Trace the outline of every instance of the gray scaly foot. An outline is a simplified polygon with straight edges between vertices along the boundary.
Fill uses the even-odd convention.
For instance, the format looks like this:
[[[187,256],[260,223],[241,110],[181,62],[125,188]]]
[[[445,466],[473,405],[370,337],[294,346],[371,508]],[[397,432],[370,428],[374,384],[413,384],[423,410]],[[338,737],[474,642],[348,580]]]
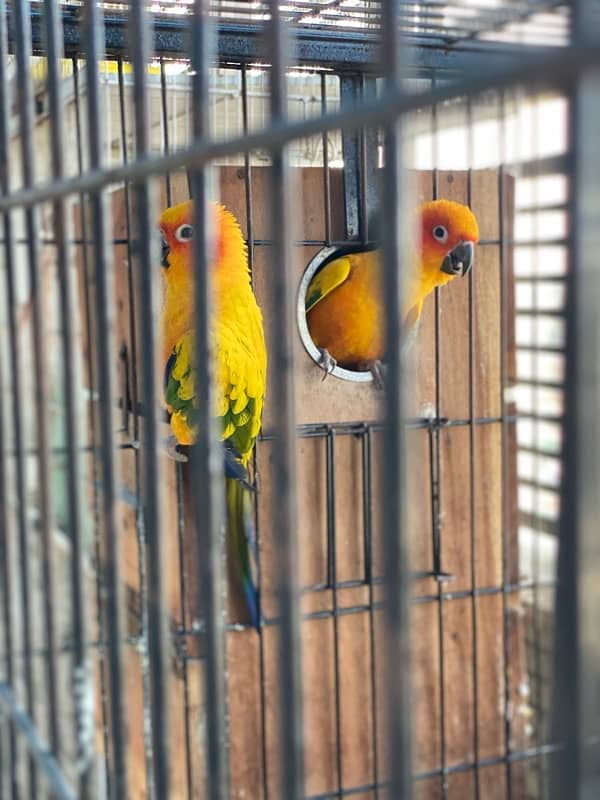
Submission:
[[[174,435],[169,435],[163,441],[163,445],[162,450],[171,460],[182,463],[188,462],[188,457],[177,449],[178,445],[177,441]]]
[[[336,359],[331,356],[327,349],[323,348],[319,348],[320,356],[319,362],[319,366],[326,372],[322,379],[324,381],[329,374],[331,374],[336,367],[337,363]]]

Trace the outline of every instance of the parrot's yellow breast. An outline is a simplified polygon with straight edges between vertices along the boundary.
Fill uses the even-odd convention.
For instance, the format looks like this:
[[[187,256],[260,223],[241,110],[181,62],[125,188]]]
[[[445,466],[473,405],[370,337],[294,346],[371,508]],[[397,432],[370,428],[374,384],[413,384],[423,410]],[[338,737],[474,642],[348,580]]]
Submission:
[[[385,348],[382,321],[382,293],[380,259],[376,250],[362,253],[350,254],[345,257],[350,264],[350,270],[345,280],[321,299],[308,311],[307,320],[311,336],[318,347],[325,349],[342,365],[359,367],[369,362],[382,358]]]

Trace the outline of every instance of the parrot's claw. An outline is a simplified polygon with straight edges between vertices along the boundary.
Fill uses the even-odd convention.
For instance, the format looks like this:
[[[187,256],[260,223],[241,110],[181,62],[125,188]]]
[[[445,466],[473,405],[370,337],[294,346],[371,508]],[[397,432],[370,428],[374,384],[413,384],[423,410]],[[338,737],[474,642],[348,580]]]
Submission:
[[[374,387],[379,390],[383,390],[385,387],[387,369],[383,363],[378,359],[370,364],[370,370],[373,380]]]
[[[188,462],[188,456],[178,450],[178,444],[174,435],[170,435],[163,440],[163,449],[165,453],[171,460],[182,463]]]
[[[331,356],[327,349],[323,348],[319,348],[320,356],[319,362],[319,366],[325,371],[325,373],[322,379],[324,381],[328,375],[332,373],[337,366],[337,360]]]

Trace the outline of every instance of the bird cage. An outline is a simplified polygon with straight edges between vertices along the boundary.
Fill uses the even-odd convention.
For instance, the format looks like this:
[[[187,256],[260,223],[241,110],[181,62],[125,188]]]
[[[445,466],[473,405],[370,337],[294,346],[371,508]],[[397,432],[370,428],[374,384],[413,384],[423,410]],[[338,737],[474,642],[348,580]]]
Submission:
[[[422,3],[335,0],[86,3],[13,0],[0,8],[0,214],[2,218],[0,332],[0,796],[10,798],[204,798],[530,800],[598,795],[600,645],[595,630],[600,569],[595,520],[600,451],[594,418],[600,407],[596,243],[600,226],[600,176],[596,164],[600,9],[596,0]],[[221,244],[212,217],[213,200],[222,203],[239,223],[265,331],[268,371],[262,424],[247,474],[255,534],[258,619],[253,625],[234,573],[236,555],[224,516],[222,430],[213,422],[219,365],[212,348],[217,307],[210,267]],[[176,454],[165,445],[174,428],[165,397],[159,214],[190,197],[194,200],[190,308],[199,430],[196,440]],[[380,259],[386,350],[381,367],[325,362],[306,309],[311,285],[335,256],[352,253]],[[469,206],[479,224],[473,269],[426,295],[417,325],[408,330],[403,303],[419,245],[412,222],[422,203],[443,199]]]

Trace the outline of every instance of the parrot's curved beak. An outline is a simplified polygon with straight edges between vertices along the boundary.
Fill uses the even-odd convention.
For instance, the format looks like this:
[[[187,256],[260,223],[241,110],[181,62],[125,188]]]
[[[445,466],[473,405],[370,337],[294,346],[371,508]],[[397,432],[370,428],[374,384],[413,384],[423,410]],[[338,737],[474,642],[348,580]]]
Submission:
[[[441,271],[452,276],[464,276],[469,272],[474,262],[474,243],[470,241],[464,241],[455,246],[445,257],[442,262]]]
[[[170,248],[169,245],[162,234],[161,237],[161,266],[164,268],[168,268],[170,265],[168,260],[168,256],[170,252]]]

